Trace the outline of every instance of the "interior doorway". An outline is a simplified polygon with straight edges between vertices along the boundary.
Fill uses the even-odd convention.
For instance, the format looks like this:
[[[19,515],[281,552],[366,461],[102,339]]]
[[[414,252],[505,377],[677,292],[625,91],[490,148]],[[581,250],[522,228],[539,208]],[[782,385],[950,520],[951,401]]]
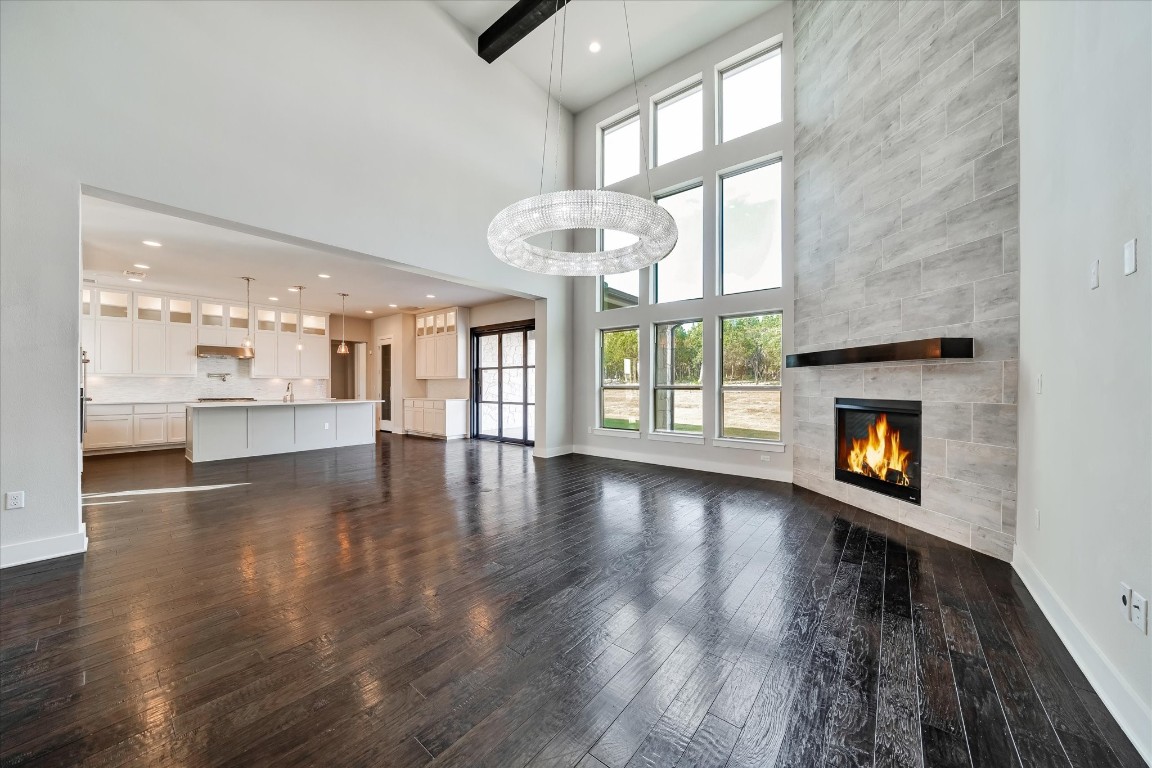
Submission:
[[[394,431],[392,417],[392,366],[393,346],[391,337],[383,337],[378,339],[379,379],[379,393],[378,430],[390,432]]]
[[[475,363],[473,374],[473,436],[477,438],[533,445],[535,434],[535,336],[534,323],[519,323],[473,329],[473,359]]]

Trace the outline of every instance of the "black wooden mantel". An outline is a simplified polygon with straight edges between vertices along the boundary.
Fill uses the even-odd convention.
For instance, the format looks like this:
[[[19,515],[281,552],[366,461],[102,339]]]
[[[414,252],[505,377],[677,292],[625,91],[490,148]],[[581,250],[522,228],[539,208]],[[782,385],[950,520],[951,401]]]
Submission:
[[[786,367],[792,368],[867,363],[945,359],[973,359],[973,338],[947,338],[939,337],[900,342],[844,348],[788,355],[786,359]]]

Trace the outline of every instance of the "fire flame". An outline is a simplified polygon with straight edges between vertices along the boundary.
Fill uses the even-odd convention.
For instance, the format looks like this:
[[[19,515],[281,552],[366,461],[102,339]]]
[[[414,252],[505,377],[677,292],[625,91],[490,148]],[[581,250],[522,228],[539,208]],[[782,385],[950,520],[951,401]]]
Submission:
[[[885,414],[880,414],[874,424],[869,425],[867,439],[852,439],[852,445],[847,457],[848,468],[856,473],[877,478],[900,485],[908,486],[912,483],[907,473],[910,451],[901,449],[899,430],[891,429]]]

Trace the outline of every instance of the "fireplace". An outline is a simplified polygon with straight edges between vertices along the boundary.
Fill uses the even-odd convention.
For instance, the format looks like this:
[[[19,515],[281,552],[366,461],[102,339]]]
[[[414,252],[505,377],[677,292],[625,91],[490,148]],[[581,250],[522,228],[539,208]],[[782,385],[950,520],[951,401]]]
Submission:
[[[836,446],[835,478],[840,481],[860,486],[869,490],[920,505],[921,485],[921,403],[917,401],[904,401],[837,398],[835,402]]]

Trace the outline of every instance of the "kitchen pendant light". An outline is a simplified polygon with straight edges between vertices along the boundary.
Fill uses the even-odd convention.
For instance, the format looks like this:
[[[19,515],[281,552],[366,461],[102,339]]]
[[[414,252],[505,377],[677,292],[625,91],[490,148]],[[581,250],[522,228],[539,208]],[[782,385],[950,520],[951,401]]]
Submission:
[[[303,351],[304,347],[302,337],[303,316],[302,313],[302,294],[305,287],[301,285],[293,286],[298,295],[297,335],[298,339],[296,347],[297,351]]]
[[[250,293],[250,286],[254,278],[250,277],[242,277],[246,282],[247,317],[246,322],[247,323],[245,336],[241,342],[240,346],[250,350],[253,346],[253,342],[251,334],[251,330],[253,322],[252,315],[252,309]]]
[[[348,295],[347,293],[340,293],[342,300],[342,340],[336,351],[337,354],[345,355],[349,354],[349,348],[346,342],[346,315],[345,302]]]
[[[546,104],[546,114],[539,194],[507,206],[492,220],[487,233],[489,246],[496,257],[513,266],[536,273],[564,275],[602,275],[629,272],[651,265],[667,256],[675,246],[678,238],[677,224],[669,212],[652,201],[651,188],[646,158],[644,168],[649,196],[645,198],[625,193],[600,190],[565,190],[543,193],[551,102],[552,70],[555,66],[555,45],[557,18],[553,13],[553,50]],[[582,253],[553,250],[526,242],[532,237],[567,229],[616,230],[634,235],[638,241],[620,248]],[[567,9],[565,4],[560,44],[558,107],[562,108],[564,51]],[[626,0],[622,0],[630,58],[632,50]],[[632,77],[638,106],[639,98],[634,59],[632,59]],[[648,157],[641,130],[642,158]]]

